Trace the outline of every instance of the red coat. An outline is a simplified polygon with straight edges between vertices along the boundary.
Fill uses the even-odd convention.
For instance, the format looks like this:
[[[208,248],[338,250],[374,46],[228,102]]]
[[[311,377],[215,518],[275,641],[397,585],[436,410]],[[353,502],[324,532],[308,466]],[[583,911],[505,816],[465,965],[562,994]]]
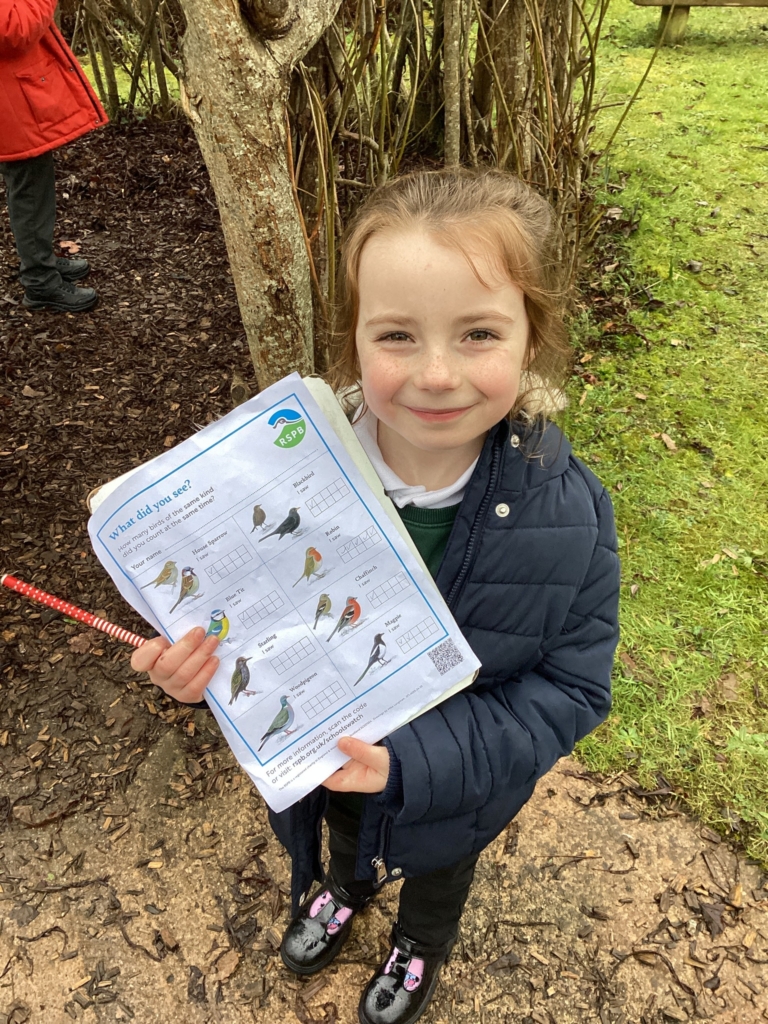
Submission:
[[[72,52],[53,22],[57,0],[0,0],[0,161],[13,161],[36,156],[62,145],[108,122],[108,117]]]

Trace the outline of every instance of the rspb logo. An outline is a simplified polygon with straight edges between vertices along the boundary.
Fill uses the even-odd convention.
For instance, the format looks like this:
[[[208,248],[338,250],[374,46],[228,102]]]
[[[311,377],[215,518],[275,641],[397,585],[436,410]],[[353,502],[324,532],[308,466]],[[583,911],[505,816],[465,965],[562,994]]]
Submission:
[[[268,420],[269,425],[276,429],[282,427],[280,434],[274,441],[275,445],[282,448],[290,448],[299,444],[304,438],[306,434],[306,428],[304,418],[297,412],[290,409],[282,409],[275,412]]]

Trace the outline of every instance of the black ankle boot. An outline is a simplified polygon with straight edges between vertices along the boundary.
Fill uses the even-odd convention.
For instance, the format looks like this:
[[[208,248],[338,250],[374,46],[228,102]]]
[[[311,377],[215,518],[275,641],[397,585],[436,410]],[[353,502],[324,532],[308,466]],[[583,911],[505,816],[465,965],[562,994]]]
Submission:
[[[367,986],[361,998],[358,1010],[359,1021],[363,1024],[413,1024],[427,1009],[437,983],[440,969],[447,959],[448,952],[443,948],[425,946],[408,939],[395,924],[392,934],[392,946],[387,957]]]
[[[298,974],[305,975],[313,974],[329,964],[339,953],[351,930],[353,916],[367,905],[372,897],[365,899],[353,898],[342,887],[335,885],[329,878],[320,890],[307,900],[284,934],[280,951],[283,962],[291,970]]]

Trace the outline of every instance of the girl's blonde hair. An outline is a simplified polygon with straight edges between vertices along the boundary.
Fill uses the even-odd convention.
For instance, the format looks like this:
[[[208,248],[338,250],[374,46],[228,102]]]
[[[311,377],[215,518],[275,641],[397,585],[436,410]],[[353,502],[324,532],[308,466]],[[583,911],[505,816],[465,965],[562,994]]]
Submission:
[[[559,236],[550,205],[528,186],[509,173],[493,169],[477,171],[457,168],[407,174],[395,179],[373,192],[348,226],[343,239],[339,269],[333,360],[327,378],[336,391],[345,394],[353,405],[359,400],[360,371],[355,338],[359,307],[359,263],[365,243],[377,232],[422,226],[441,243],[462,253],[481,282],[471,255],[480,251],[497,260],[500,271],[523,290],[530,327],[526,368],[512,415],[545,415],[564,406],[561,390],[569,364],[569,351],[563,319],[563,298],[558,251]]]

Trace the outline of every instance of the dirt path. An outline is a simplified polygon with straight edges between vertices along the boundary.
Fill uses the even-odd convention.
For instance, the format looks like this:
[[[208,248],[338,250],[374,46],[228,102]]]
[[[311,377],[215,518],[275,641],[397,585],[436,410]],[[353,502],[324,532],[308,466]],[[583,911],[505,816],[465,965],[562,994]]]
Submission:
[[[52,825],[38,827],[21,801],[2,839],[2,933],[0,937],[0,1021],[12,1023],[126,1020],[273,1024],[276,1020],[354,1024],[358,994],[383,951],[396,904],[396,887],[386,890],[358,923],[340,960],[315,979],[299,981],[283,967],[276,950],[287,916],[288,862],[269,830],[263,803],[218,741],[214,722],[197,712],[194,738],[188,726],[169,727],[151,749],[126,792]],[[723,1024],[753,1024],[768,1016],[768,893],[758,871],[697,823],[637,795],[629,777],[600,781],[586,776],[575,762],[563,761],[543,780],[517,822],[483,854],[456,947],[426,1021],[549,1024],[656,1022],[715,1019]],[[111,696],[111,685],[104,680],[103,700]],[[191,741],[197,742],[198,757],[188,754]]]

